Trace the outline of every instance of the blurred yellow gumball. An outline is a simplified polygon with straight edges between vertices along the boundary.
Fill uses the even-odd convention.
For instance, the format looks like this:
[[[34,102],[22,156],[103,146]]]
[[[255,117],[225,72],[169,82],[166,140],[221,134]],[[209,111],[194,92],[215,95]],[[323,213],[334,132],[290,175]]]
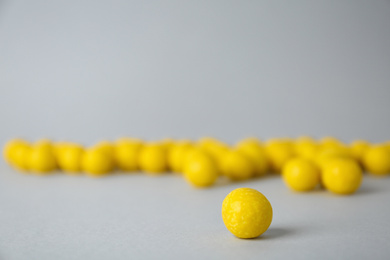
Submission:
[[[31,145],[28,142],[24,141],[20,141],[22,142],[17,141],[5,148],[5,156],[8,156],[9,162],[13,167],[20,171],[25,172],[29,170],[29,162],[28,162],[31,149]]]
[[[375,145],[369,148],[368,148],[364,155],[363,160],[363,164],[366,170],[370,173],[377,176],[382,176],[389,175],[390,173],[390,150],[384,145]]]
[[[320,150],[317,154],[315,158],[315,161],[318,166],[318,167],[322,168],[327,162],[336,158],[341,158],[352,159],[352,157],[350,151],[346,148],[341,146],[339,147],[329,148]]]
[[[98,149],[90,148],[84,151],[81,162],[82,168],[87,176],[94,177],[99,177],[107,175],[107,174],[113,170],[114,166],[113,160],[111,156],[102,150]]]
[[[58,142],[57,142],[52,145],[53,147],[53,151],[57,160],[59,160],[59,156],[60,158],[62,152],[69,144],[73,144],[73,143],[62,141]]]
[[[166,150],[168,153],[173,146],[174,146],[175,142],[172,138],[165,138],[161,140],[158,143],[162,145]]]
[[[193,148],[193,143],[189,140],[183,140],[176,142],[171,148],[167,154],[167,162],[170,170],[176,173],[182,173],[183,166],[186,153],[189,149]]]
[[[271,169],[275,172],[281,172],[282,169],[284,165],[287,161],[295,156],[295,154],[293,144],[290,139],[271,139],[266,145],[266,149],[267,157],[268,157],[270,161]]]
[[[142,148],[143,144],[139,142],[134,142],[130,140],[126,140],[126,141],[123,140],[118,142],[117,143],[115,147],[115,159],[116,163],[120,170],[125,171],[135,171],[139,170],[138,159],[140,152]]]
[[[363,157],[365,153],[368,149],[370,147],[370,143],[364,140],[356,140],[352,142],[349,147],[350,147],[351,154],[355,159],[361,163],[362,163]]]
[[[312,162],[306,159],[300,158],[295,158],[288,161],[283,168],[282,175],[283,179],[285,183],[290,189],[301,192],[308,191],[312,190],[316,188],[320,182],[320,171],[318,167]]]
[[[14,158],[15,152],[18,147],[23,146],[28,147],[29,145],[29,143],[23,139],[17,138],[18,139],[13,139],[7,142],[4,147],[3,150],[3,155],[6,162],[12,165],[13,165],[15,160]]]
[[[41,175],[47,174],[53,171],[57,168],[57,164],[56,159],[53,148],[51,142],[49,142],[45,140],[46,141],[40,141],[35,144],[32,148],[29,154],[28,161],[28,169],[35,173]]]
[[[358,163],[352,159],[338,158],[339,159],[334,159],[325,164],[322,171],[322,182],[326,189],[334,193],[342,195],[352,194],[360,187],[363,177],[362,171]]]
[[[222,162],[222,174],[226,176],[232,180],[245,180],[250,178],[254,176],[255,171],[255,167],[253,163],[250,158],[249,158],[243,153],[237,150],[230,150],[224,154],[223,158],[221,158]]]
[[[244,154],[250,159],[251,159],[255,168],[255,175],[258,176],[262,176],[266,174],[268,172],[269,168],[269,163],[265,150],[265,148],[261,146],[261,143],[255,139],[245,139],[236,144],[236,148]]]
[[[104,140],[97,143],[90,148],[94,149],[99,150],[103,152],[112,157],[113,157],[114,153],[115,146],[114,145],[112,142]]]
[[[150,143],[143,146],[140,152],[139,159],[139,165],[141,170],[147,173],[154,174],[159,174],[164,172],[167,171],[168,164],[167,161],[167,154],[165,148],[165,147],[160,144],[154,143]]]
[[[202,149],[206,151],[214,156],[218,156],[223,152],[229,149],[229,146],[226,144],[214,138],[208,137],[204,137],[199,140],[196,145]]]
[[[345,146],[341,141],[334,137],[327,136],[320,139],[320,144],[322,149],[330,149],[337,148]]]
[[[60,153],[59,153],[57,158],[58,164],[61,170],[62,170],[66,173],[74,174],[79,173],[82,171],[82,160],[84,152],[84,148],[80,145],[78,144],[68,143],[62,147]]]
[[[212,157],[205,152],[200,150],[192,150],[187,156],[186,161],[184,165],[183,172],[185,179],[192,185],[200,188],[212,186],[218,178],[218,170],[214,160],[213,161]]]
[[[296,140],[294,144],[294,148],[295,154],[299,157],[300,157],[313,161],[315,160],[315,157],[321,147],[318,144],[313,138],[309,137],[301,137]]]

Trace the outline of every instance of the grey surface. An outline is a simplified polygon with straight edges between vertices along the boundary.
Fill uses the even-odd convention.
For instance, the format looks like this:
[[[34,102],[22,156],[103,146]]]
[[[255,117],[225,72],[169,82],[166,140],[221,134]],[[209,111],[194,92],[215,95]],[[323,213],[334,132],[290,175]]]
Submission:
[[[346,141],[361,137],[375,142],[389,139],[390,125],[388,118],[390,91],[390,1],[81,1],[0,1],[0,144],[15,136],[23,136],[32,140],[42,137],[71,140],[89,144],[95,141],[129,135],[151,140],[165,137],[194,138],[210,135],[231,143],[248,134],[263,138],[309,134],[315,136],[334,135]],[[0,184],[0,259],[107,259],[152,258],[236,258],[244,256],[272,259],[292,258],[307,259],[384,259],[389,253],[389,179],[365,178],[362,189],[355,197],[335,197],[323,192],[301,195],[290,193],[277,178],[217,187],[209,190],[193,190],[178,177],[149,178],[141,175],[127,176],[118,175],[99,180],[58,175],[42,178],[13,173],[1,162]],[[225,230],[220,215],[221,201],[229,191],[242,185],[260,189],[270,199],[275,211],[273,224],[263,238],[256,240],[237,240]]]
[[[366,177],[359,192],[353,196],[339,197],[323,191],[301,194],[291,193],[277,176],[241,183],[220,185],[208,190],[191,189],[180,176],[169,175],[154,178],[142,174],[116,175],[101,179],[55,175],[42,178],[19,174],[3,168],[0,173],[0,203],[1,207],[0,222],[0,245],[1,259],[136,259],[152,258],[159,259],[241,259],[245,258],[280,259],[387,259],[390,252],[389,244],[390,234],[390,211],[388,206],[390,178],[378,179]],[[231,190],[240,187],[251,187],[259,190],[269,198],[275,214],[269,230],[261,238],[253,240],[243,240],[233,237],[224,226],[221,216],[221,205],[224,198]]]

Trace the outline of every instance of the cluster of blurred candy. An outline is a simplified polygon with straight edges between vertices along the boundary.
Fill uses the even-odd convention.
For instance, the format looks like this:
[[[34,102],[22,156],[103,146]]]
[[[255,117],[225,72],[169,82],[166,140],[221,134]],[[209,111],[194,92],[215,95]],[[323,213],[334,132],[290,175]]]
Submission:
[[[349,144],[344,143],[334,137],[325,137],[318,140],[307,136],[294,139],[288,138],[275,138],[263,141],[256,138],[246,138],[233,145],[225,143],[214,138],[206,137],[196,141],[167,139],[152,142],[134,138],[121,138],[115,141],[101,141],[89,147],[73,142],[56,142],[46,139],[42,139],[32,143],[22,139],[15,139],[8,141],[4,148],[4,158],[11,166],[20,171],[31,174],[42,175],[61,171],[67,174],[76,175],[84,174],[93,177],[99,177],[107,175],[115,171],[132,172],[144,172],[151,175],[156,175],[171,172],[183,175],[188,182],[196,187],[210,187],[219,179],[224,178],[233,181],[240,181],[252,178],[259,178],[271,173],[275,174],[282,173],[286,185],[296,191],[307,191],[323,186],[336,193],[344,194],[352,193],[360,186],[361,176],[364,171],[377,176],[384,176],[390,174],[390,142],[372,144],[364,140],[356,140]],[[354,187],[345,188],[349,184]]]

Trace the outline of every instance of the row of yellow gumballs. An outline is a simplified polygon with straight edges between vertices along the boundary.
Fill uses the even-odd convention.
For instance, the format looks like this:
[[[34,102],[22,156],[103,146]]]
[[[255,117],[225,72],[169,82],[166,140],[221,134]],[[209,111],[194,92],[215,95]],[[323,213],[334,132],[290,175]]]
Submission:
[[[90,176],[102,176],[117,168],[123,171],[136,171],[141,170],[148,173],[157,174],[168,171],[182,173],[191,184],[200,187],[211,186],[221,174],[233,180],[244,180],[256,176],[261,176],[270,171],[281,172],[286,163],[297,157],[321,168],[330,160],[340,158],[353,160],[373,174],[380,175],[387,175],[390,171],[390,149],[388,143],[373,145],[365,141],[359,140],[347,145],[334,138],[328,137],[318,141],[308,137],[302,137],[295,140],[285,138],[271,139],[264,143],[255,138],[248,138],[240,141],[234,146],[230,146],[218,140],[211,138],[203,138],[196,142],[188,140],[178,140],[167,139],[156,142],[144,142],[138,139],[128,138],[123,138],[114,142],[102,141],[86,149],[77,143],[59,142],[54,143],[49,140],[41,140],[33,144],[21,139],[14,139],[7,143],[4,150],[5,158],[11,165],[20,170],[45,174],[59,168],[67,173],[76,174],[83,171]]]

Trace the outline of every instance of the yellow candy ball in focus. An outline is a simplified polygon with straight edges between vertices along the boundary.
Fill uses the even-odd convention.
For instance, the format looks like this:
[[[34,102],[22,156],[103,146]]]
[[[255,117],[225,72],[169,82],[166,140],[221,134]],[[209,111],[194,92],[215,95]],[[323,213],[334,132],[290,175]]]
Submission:
[[[384,176],[390,174],[390,149],[389,149],[384,145],[376,145],[371,147],[365,152],[365,153],[363,157],[363,164],[366,170],[370,173],[377,176]]]
[[[250,178],[254,176],[255,168],[253,163],[250,158],[249,158],[243,153],[237,150],[231,150],[226,152],[222,158],[221,157],[222,163],[222,173],[226,176],[232,180],[245,180]]]
[[[334,193],[342,195],[346,195],[354,193],[360,186],[362,181],[363,176],[362,171],[359,165],[356,161],[349,159],[342,158],[338,158],[330,161],[324,165],[322,173],[322,182],[326,189]]]
[[[113,160],[111,156],[105,152],[99,149],[88,148],[83,154],[81,163],[82,167],[82,168],[85,172],[86,175],[92,177],[100,177],[106,175],[113,170],[114,166]]]
[[[158,174],[162,173],[166,171],[168,167],[167,160],[167,154],[165,148],[165,147],[160,144],[155,143],[151,143],[144,146],[143,146],[140,152],[139,159],[139,165],[141,170],[147,173],[154,174]]]
[[[258,191],[250,188],[238,188],[228,194],[223,201],[222,206],[222,218],[225,225],[232,234],[239,238],[256,238],[265,232],[269,227],[272,221],[273,213],[272,206],[266,197]]]
[[[195,151],[191,151],[187,158],[184,166],[183,173],[186,180],[191,184],[196,187],[208,187],[214,184],[218,177],[218,170],[214,160],[213,160],[211,156],[206,153],[202,151],[197,150]]]
[[[291,189],[297,191],[309,191],[314,189],[320,182],[320,171],[318,167],[313,163],[306,159],[300,158],[296,158],[288,161],[283,168],[282,175],[284,181],[287,186]]]

